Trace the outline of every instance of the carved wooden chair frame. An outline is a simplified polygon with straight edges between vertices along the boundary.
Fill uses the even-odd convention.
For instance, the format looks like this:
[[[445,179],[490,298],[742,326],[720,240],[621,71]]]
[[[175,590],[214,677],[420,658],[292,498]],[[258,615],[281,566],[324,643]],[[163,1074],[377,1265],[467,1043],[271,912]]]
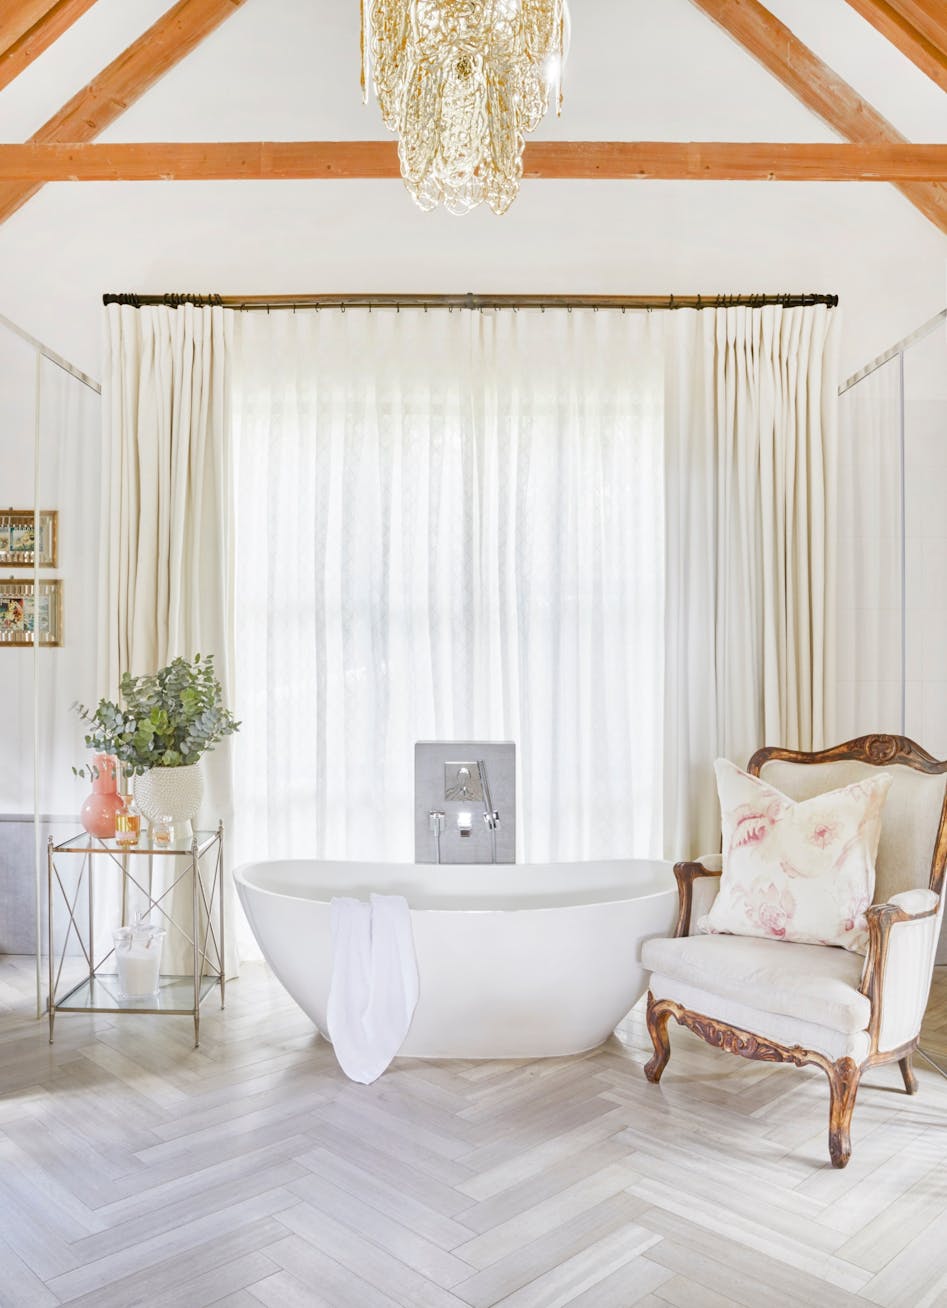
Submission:
[[[751,1060],[820,1066],[828,1077],[830,1092],[829,1150],[833,1167],[845,1167],[851,1155],[850,1127],[859,1081],[864,1071],[872,1066],[898,1061],[906,1093],[915,1094],[918,1086],[912,1062],[918,1038],[886,1052],[878,1049],[887,956],[892,926],[936,915],[937,907],[913,915],[892,904],[875,904],[867,910],[869,945],[859,991],[870,1000],[869,1054],[860,1065],[850,1056],[833,1061],[824,1054],[798,1046],[788,1047],[686,1008],[671,999],[658,1000],[648,991],[647,1022],[655,1053],[644,1069],[648,1081],[658,1083],[671,1054],[667,1026],[671,1017],[713,1046]],[[907,737],[877,734],[861,737],[813,754],[768,746],[754,753],[747,770],[757,777],[765,763],[775,760],[804,764],[855,760],[877,766],[905,765],[928,774],[947,774],[947,761],[938,761]],[[722,875],[698,862],[680,862],[673,867],[679,894],[679,912],[674,936],[689,935],[694,882],[697,878]],[[929,888],[937,894],[942,894],[947,863],[947,798],[945,794],[931,865]]]

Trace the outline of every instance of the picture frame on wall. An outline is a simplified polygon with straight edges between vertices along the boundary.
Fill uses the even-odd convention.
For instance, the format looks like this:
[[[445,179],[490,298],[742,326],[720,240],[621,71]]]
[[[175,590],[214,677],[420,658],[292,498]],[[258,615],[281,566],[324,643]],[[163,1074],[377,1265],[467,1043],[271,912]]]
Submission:
[[[38,630],[40,645],[46,647],[62,646],[62,582],[57,579],[36,583],[12,577],[5,581],[0,581],[0,647],[28,647],[34,645],[34,633]]]
[[[37,560],[35,547],[36,523],[33,509],[21,510],[11,508],[4,511],[0,509],[0,566],[19,567],[58,567],[58,512],[54,510],[41,510],[39,516],[39,551]]]

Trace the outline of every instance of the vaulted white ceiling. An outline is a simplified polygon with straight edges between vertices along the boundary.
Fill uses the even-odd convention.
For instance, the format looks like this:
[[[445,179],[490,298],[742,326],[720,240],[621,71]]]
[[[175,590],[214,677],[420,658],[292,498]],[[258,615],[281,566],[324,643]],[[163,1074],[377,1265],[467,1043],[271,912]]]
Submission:
[[[97,309],[103,290],[216,290],[224,293],[341,290],[670,292],[838,290],[848,311],[845,362],[854,367],[944,304],[947,239],[890,186],[861,183],[531,182],[504,219],[480,211],[462,219],[418,212],[397,182],[51,183],[0,228],[0,309],[93,372],[98,372]],[[573,0],[573,45],[566,73],[564,116],[547,120],[538,134],[549,139],[832,141],[834,134],[687,0]],[[384,138],[376,105],[362,106],[359,90],[358,0],[250,0],[102,134],[102,141]],[[906,135],[915,141],[947,141],[947,96],[841,0],[769,0],[769,8]],[[0,141],[22,141],[169,7],[169,0],[101,0],[0,95]]]

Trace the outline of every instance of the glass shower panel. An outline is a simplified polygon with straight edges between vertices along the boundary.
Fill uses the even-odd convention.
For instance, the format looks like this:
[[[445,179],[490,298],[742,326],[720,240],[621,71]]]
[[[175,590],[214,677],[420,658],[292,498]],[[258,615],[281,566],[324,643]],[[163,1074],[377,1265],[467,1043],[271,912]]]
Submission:
[[[0,642],[0,665],[2,669],[4,725],[0,738],[0,953],[33,954],[36,940],[32,812],[33,808],[34,723],[33,714],[33,658],[30,646],[5,639]],[[32,346],[13,333],[0,326],[0,451],[0,465],[3,469],[3,498],[0,509],[33,510],[36,379],[36,352]],[[31,582],[31,568],[6,566],[1,573],[3,581]],[[3,622],[13,622],[8,614]]]
[[[836,737],[841,740],[876,731],[900,733],[902,726],[902,628],[901,385],[899,355],[880,366],[842,394],[840,402],[838,610]]]
[[[36,649],[37,849],[40,877],[41,942],[46,949],[46,844],[49,837],[60,842],[79,831],[78,811],[91,786],[73,775],[72,768],[88,762],[82,723],[71,707],[77,702],[95,704],[98,693],[99,632],[98,605],[101,455],[100,420],[101,398],[95,391],[45,357],[40,360],[39,395],[39,454],[36,470],[36,496],[41,511],[56,513],[56,564],[38,569],[36,576],[43,590],[41,615],[57,628],[58,644],[40,642]],[[97,938],[106,939],[108,895],[96,898]],[[56,939],[64,941],[68,922],[61,896],[57,895]],[[82,957],[74,935],[69,943],[65,980]]]
[[[938,757],[947,757],[947,515],[943,506],[947,481],[947,327],[942,323],[931,333],[904,351],[905,504],[906,587],[905,624],[906,733]]]
[[[57,512],[58,557],[56,567],[41,570],[41,576],[59,581],[62,622],[59,646],[39,646],[39,743],[41,762],[40,811],[75,825],[79,806],[89,787],[74,777],[71,768],[86,762],[82,725],[71,706],[77,701],[94,704],[98,691],[99,625],[98,610],[101,448],[99,422],[101,401],[98,394],[45,358],[41,365],[40,408],[40,451],[37,492],[41,508]]]

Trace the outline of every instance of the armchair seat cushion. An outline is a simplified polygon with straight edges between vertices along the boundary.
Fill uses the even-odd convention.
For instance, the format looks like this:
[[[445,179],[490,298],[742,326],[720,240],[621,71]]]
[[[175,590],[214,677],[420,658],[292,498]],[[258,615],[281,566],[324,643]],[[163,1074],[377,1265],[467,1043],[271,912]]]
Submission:
[[[643,944],[642,962],[646,969],[739,1004],[751,1004],[755,1009],[821,1025],[843,1033],[864,1032],[870,1020],[870,1000],[858,991],[864,959],[843,948],[768,940],[751,937],[702,935],[677,938],[654,938]]]

